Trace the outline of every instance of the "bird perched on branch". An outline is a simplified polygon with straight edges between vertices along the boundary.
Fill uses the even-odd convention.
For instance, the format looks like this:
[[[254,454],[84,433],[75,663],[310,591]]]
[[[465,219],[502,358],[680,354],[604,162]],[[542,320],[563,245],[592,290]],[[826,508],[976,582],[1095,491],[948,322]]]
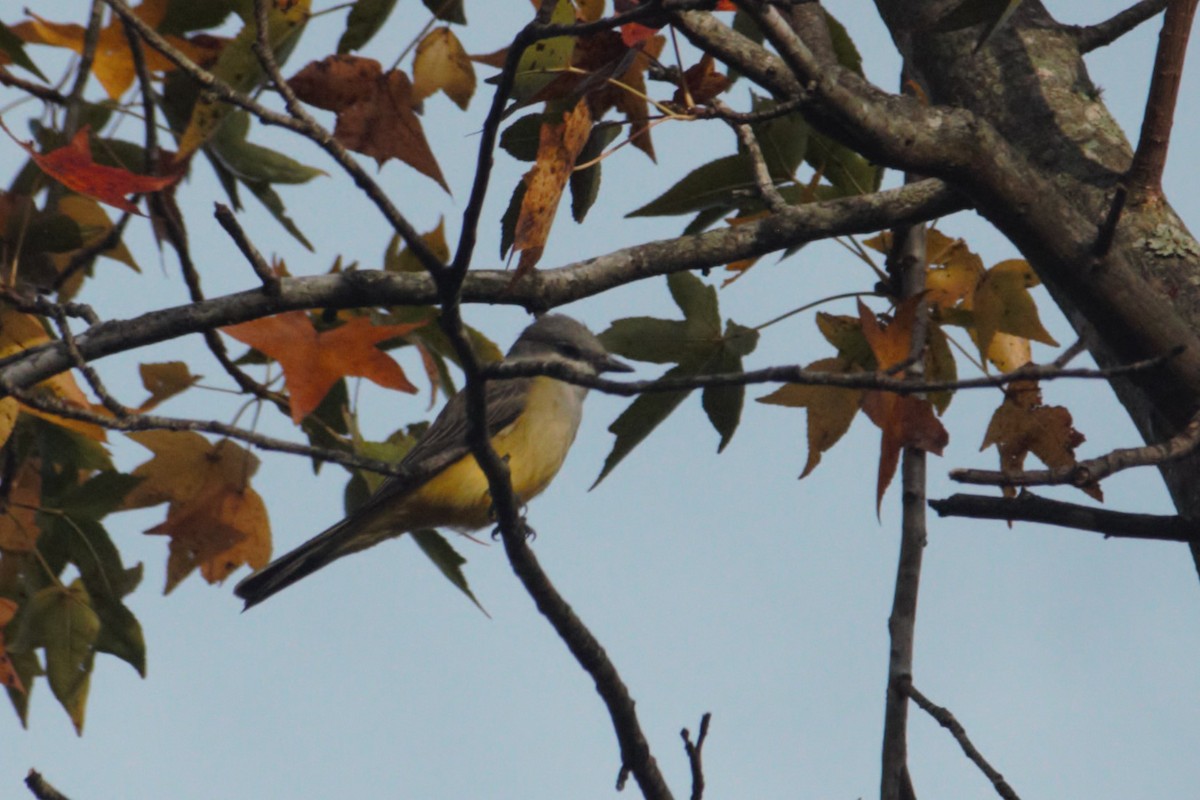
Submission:
[[[492,506],[487,479],[471,453],[467,439],[467,409],[465,393],[461,391],[450,400],[425,434],[399,464],[402,473],[388,478],[364,504],[340,522],[241,581],[233,591],[251,607],[337,559],[405,533],[424,528],[447,527],[463,531],[479,530],[491,522]],[[515,495],[524,503],[543,491],[558,472],[575,437],[587,389],[544,376],[489,381],[486,386],[487,423],[492,447],[507,462]],[[584,372],[632,371],[630,367],[609,354],[597,338],[582,324],[564,315],[544,315],[524,330],[509,351],[505,360],[562,361]]]

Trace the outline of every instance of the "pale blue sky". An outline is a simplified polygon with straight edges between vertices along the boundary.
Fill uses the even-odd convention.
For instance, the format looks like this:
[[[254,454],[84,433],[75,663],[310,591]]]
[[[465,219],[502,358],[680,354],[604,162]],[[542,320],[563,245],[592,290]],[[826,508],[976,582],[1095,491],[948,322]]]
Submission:
[[[140,532],[161,520],[162,508],[110,518],[109,529],[128,561],[146,561],[146,584],[129,600],[149,640],[147,680],[113,658],[98,659],[84,737],[77,738],[44,683],[36,687],[28,732],[0,710],[0,796],[21,796],[20,779],[33,766],[72,798],[331,798],[361,794],[419,800],[611,798],[619,762],[611,726],[592,687],[515,581],[500,547],[461,543],[472,587],[493,618],[487,619],[439,577],[407,539],[343,561],[242,616],[231,591],[191,578],[163,599],[165,543]],[[587,491],[612,443],[606,428],[628,401],[593,395],[575,448],[556,483],[530,509],[538,556],[560,589],[607,648],[634,695],[649,742],[678,797],[691,789],[678,731],[715,714],[704,758],[710,798],[855,798],[877,793],[889,611],[898,538],[898,492],[889,493],[877,522],[873,505],[878,432],[862,418],[810,478],[797,482],[806,454],[802,413],[748,402],[741,429],[723,455],[694,397],[593,492]],[[932,518],[918,625],[915,684],[932,699],[952,709],[982,751],[1025,798],[1187,797],[1200,781],[1200,586],[1184,546],[1116,541],[1057,529]],[[715,123],[657,127],[658,167],[629,147],[607,162],[601,197],[585,228],[560,217],[542,262],[547,268],[680,230],[677,220],[622,220],[622,216],[702,162],[732,149],[732,134]],[[338,255],[376,266],[389,237],[373,209],[338,175],[280,193],[318,253],[304,252],[248,198],[242,221],[264,251],[284,256],[293,274],[321,274]],[[486,96],[478,95],[465,115],[441,96],[427,102],[426,128],[455,197],[400,164],[386,164],[379,179],[418,228],[427,231],[445,213],[452,238],[467,193]],[[867,271],[836,245],[814,245],[782,264],[769,259],[720,295],[723,315],[752,326],[821,296],[870,286]],[[305,460],[266,454],[255,484],[268,504],[278,550],[290,548],[341,517],[342,469],[328,466],[315,478]],[[160,260],[143,221],[129,229],[144,274],[102,261],[109,278],[84,297],[107,319],[128,316],[186,300],[173,256]],[[258,282],[209,214],[224,195],[201,167],[181,191],[206,288],[212,294],[249,288]],[[921,797],[989,798],[993,791],[943,730],[914,709],[910,745],[912,774]],[[1089,69],[1126,131],[1136,136],[1158,28],[1154,23],[1089,58]],[[1189,135],[1200,122],[1200,58],[1192,53],[1167,175],[1168,194],[1185,220],[1200,220],[1199,157]],[[1047,402],[1069,404],[1090,456],[1137,440],[1106,387],[1059,383],[1046,388]],[[958,396],[945,419],[953,438],[944,458],[930,460],[931,497],[955,491],[943,475],[951,465],[993,466],[995,455],[977,451],[997,393]],[[676,314],[659,279],[565,308],[597,329],[622,316]],[[895,86],[898,60],[869,3],[829,2],[863,50],[869,78]],[[486,53],[503,45],[529,13],[528,0],[468,0],[467,49]],[[747,366],[806,362],[825,354],[809,314],[769,329]],[[496,267],[499,217],[524,166],[501,154],[481,233],[478,267]],[[1167,497],[1154,473],[1106,480],[1109,508],[1169,514]],[[424,399],[363,389],[365,431],[379,437],[422,413]],[[204,356],[196,337],[102,364],[109,383],[137,398],[136,362]],[[969,212],[942,222],[944,232],[967,237],[988,265],[1017,254]],[[367,52],[387,64],[423,22],[421,5],[409,0]],[[526,320],[518,310],[471,307],[466,316],[506,346]],[[340,26],[318,19],[286,71],[333,49]],[[285,133],[257,128],[251,138],[334,172],[317,151]],[[1050,2],[1068,22],[1093,22],[1121,8],[1121,2]],[[196,392],[163,409],[180,416],[213,414],[224,396]],[[82,0],[40,0],[36,10],[50,19],[83,18]],[[1074,339],[1041,291],[1043,318],[1062,344]],[[147,456],[136,444],[115,448],[120,466],[131,468]],[[266,413],[262,430],[292,437],[291,425]],[[0,164],[17,165],[22,154],[0,137]],[[221,369],[209,361],[196,369],[218,383]]]

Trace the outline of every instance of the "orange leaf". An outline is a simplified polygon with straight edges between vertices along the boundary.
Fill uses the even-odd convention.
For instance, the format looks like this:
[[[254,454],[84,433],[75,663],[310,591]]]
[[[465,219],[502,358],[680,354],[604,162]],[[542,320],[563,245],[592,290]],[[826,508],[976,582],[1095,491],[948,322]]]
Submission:
[[[0,684],[6,688],[24,693],[25,689],[4,645],[4,629],[11,621],[18,607],[17,603],[7,598],[0,598]]]
[[[70,144],[44,154],[38,154],[29,142],[14,141],[25,150],[44,172],[70,189],[127,212],[142,215],[134,203],[126,199],[126,195],[159,191],[177,182],[182,174],[159,177],[140,175],[123,169],[96,164],[92,159],[88,137],[89,129],[86,125],[75,134]],[[5,131],[12,135],[5,126]]]
[[[265,505],[259,495],[251,488],[237,489],[224,485],[215,485],[190,502],[171,504],[166,521],[145,532],[149,534],[171,536],[164,593],[169,593],[198,566],[204,579],[211,583],[220,582],[244,563],[256,569],[268,564],[271,548],[270,531]]]
[[[912,297],[904,300],[897,307],[892,320],[885,326],[881,325],[872,311],[859,299],[858,307],[863,333],[876,358],[879,370],[884,371],[908,360],[911,353],[912,334],[917,310],[920,304],[920,297]],[[896,374],[898,378],[904,376],[902,371]]]
[[[25,459],[7,491],[6,502],[0,512],[0,550],[11,552],[30,552],[35,548],[39,532],[36,520],[36,511],[41,503],[41,482],[40,465],[35,459]]]
[[[715,61],[711,55],[706,53],[699,63],[690,67],[684,72],[682,86],[676,90],[672,102],[680,106],[704,105],[726,90],[730,84],[728,76],[715,71]]]
[[[348,376],[364,377],[384,387],[412,393],[417,391],[398,364],[389,356],[374,346],[380,342],[405,335],[426,323],[374,326],[365,317],[357,317],[335,329],[317,332],[307,314],[295,311],[223,328],[225,333],[276,360],[283,370],[291,402],[293,420],[297,423],[314,410],[337,381]]]
[[[130,438],[153,452],[155,457],[136,468],[132,474],[143,479],[125,497],[121,507],[125,509],[142,508],[167,502],[188,503],[213,485],[223,485],[239,491],[246,486],[258,467],[259,459],[252,453],[227,439],[214,444],[196,432],[158,430],[129,433]]]
[[[590,132],[592,119],[588,104],[582,98],[569,113],[564,114],[561,122],[543,122],[539,134],[539,142],[536,163],[524,177],[526,189],[515,228],[513,250],[522,252],[517,274],[522,275],[532,269],[542,253],[563,192],[579,154],[586,143]]]
[[[981,450],[995,444],[1000,457],[1002,472],[1019,472],[1023,470],[1026,456],[1031,452],[1047,466],[1054,469],[1070,467],[1076,464],[1074,451],[1086,438],[1074,428],[1070,412],[1064,407],[1043,405],[1040,390],[1036,381],[1020,381],[1012,383],[1005,391],[1005,399],[993,415],[981,446]],[[1098,484],[1094,483],[1080,488],[1095,499],[1102,500],[1103,494]],[[1015,496],[1015,487],[1004,487],[1005,496]]]
[[[862,407],[867,415],[882,431],[880,459],[877,481],[877,514],[884,494],[894,475],[902,448],[911,447],[940,455],[948,441],[948,433],[938,420],[929,400],[912,396],[903,396],[888,392],[872,391],[864,395]],[[862,332],[876,358],[880,371],[904,362],[909,358],[913,328],[921,297],[910,297],[899,304],[891,321],[885,327],[862,302],[858,303]],[[902,378],[903,370],[895,374]]]
[[[948,433],[937,418],[930,401],[913,396],[901,396],[893,393],[873,391],[865,394],[862,405],[863,411],[882,430],[881,445],[877,482],[877,514],[880,507],[883,496],[894,475],[902,448],[909,447],[940,455],[949,440]]]
[[[758,398],[758,402],[807,409],[807,423],[808,459],[800,478],[804,478],[813,471],[819,463],[824,452],[832,448],[847,431],[861,405],[863,394],[861,390],[814,385],[788,384],[766,396]],[[807,370],[836,373],[850,372],[846,363],[839,358],[829,358],[816,361],[806,366]]]
[[[334,137],[346,147],[374,158],[381,164],[391,158],[397,158],[434,180],[449,193],[449,188],[434,157],[414,109],[416,102],[408,76],[398,69],[383,74],[379,61],[346,54],[331,56],[319,62],[311,62],[288,82],[300,98],[310,104],[337,113]]]
[[[118,100],[132,84],[136,76],[133,59],[121,20],[115,16],[99,33],[93,61],[92,70],[111,99]],[[49,22],[30,12],[31,21],[13,27],[13,31],[25,41],[66,48],[78,53],[83,51],[86,30],[80,25]],[[133,9],[133,13],[153,28],[157,28],[165,15],[168,0],[147,0]],[[211,52],[184,39],[174,36],[165,36],[166,40],[194,62],[204,62]],[[172,62],[153,48],[142,47],[149,72],[167,72],[176,68]]]

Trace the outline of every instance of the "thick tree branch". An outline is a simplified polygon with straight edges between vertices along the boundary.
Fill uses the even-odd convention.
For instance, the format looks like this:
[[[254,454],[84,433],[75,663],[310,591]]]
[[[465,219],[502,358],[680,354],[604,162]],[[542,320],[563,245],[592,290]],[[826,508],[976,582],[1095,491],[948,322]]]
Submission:
[[[998,471],[970,469],[956,469],[949,471],[950,478],[960,483],[1003,486],[1071,485],[1081,487],[1093,484],[1117,472],[1138,467],[1155,466],[1180,459],[1193,454],[1200,446],[1200,413],[1178,434],[1167,441],[1139,447],[1117,449],[1105,455],[1062,468],[1046,470],[1032,470],[1013,473]]]
[[[40,773],[35,770],[31,769],[27,775],[25,783],[28,788],[37,800],[70,800],[67,796],[58,791],[55,787],[48,783]]]
[[[982,519],[1033,522],[1093,532],[1109,537],[1194,543],[1200,542],[1200,523],[1177,516],[1124,513],[1043,498],[1024,491],[1018,498],[1011,499],[987,496],[956,494],[944,499],[929,500],[929,505],[942,517],[952,516]]]
[[[1157,203],[1162,201],[1162,175],[1165,167],[1178,94],[1182,78],[1183,65],[1198,0],[1170,0],[1165,13],[1140,135],[1133,161],[1124,183],[1134,203]]]
[[[1092,26],[1072,26],[1066,29],[1075,37],[1080,52],[1086,53],[1110,44],[1163,11],[1168,4],[1168,0],[1138,0],[1140,1],[1105,20]]]
[[[967,756],[984,774],[993,785],[1000,797],[1006,800],[1019,800],[1019,797],[999,772],[992,767],[972,743],[963,727],[949,710],[933,703],[914,686],[909,686],[909,695],[915,703],[949,731]]]

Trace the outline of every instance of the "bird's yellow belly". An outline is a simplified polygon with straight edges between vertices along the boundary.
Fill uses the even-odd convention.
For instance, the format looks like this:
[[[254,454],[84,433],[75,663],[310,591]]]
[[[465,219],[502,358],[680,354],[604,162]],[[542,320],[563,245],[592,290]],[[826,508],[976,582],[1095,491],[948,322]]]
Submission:
[[[495,435],[490,442],[497,453],[507,460],[514,492],[522,502],[527,502],[544,490],[560,469],[576,434],[581,414],[581,393],[568,384],[548,378],[537,378],[531,387],[525,409],[518,419]],[[491,523],[491,501],[487,479],[472,455],[467,455],[418,488],[420,510],[413,508],[412,527],[442,526],[475,531]]]

